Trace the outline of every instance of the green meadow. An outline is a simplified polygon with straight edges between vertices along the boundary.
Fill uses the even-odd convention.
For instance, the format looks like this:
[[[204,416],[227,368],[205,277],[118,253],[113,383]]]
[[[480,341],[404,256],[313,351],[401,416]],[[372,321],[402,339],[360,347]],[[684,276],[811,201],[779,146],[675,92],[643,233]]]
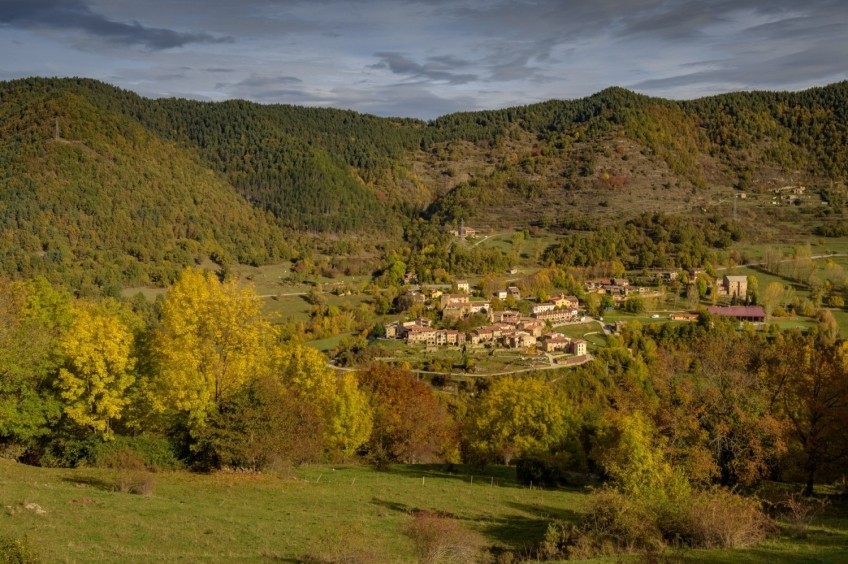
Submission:
[[[428,511],[454,521],[459,527],[481,534],[491,558],[508,551],[515,561],[528,561],[552,520],[575,522],[586,509],[589,495],[581,489],[544,490],[516,484],[513,468],[425,465],[397,465],[384,472],[363,466],[312,466],[270,474],[236,473],[196,474],[180,471],[146,474],[146,494],[124,493],[118,487],[126,477],[114,469],[44,469],[0,459],[0,536],[24,539],[44,562],[254,561],[315,562],[416,562],[415,544],[406,533],[416,511]],[[804,527],[778,523],[773,537],[755,548],[738,551],[674,551],[666,554],[672,562],[848,562],[848,522],[843,501],[836,497],[825,513]],[[642,561],[633,556],[624,561]]]

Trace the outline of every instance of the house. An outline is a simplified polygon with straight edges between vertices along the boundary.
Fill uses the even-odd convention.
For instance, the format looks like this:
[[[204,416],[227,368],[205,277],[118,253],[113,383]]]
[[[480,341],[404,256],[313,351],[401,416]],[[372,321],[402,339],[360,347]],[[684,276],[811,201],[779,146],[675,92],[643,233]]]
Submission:
[[[457,280],[456,283],[456,287],[459,292],[468,293],[470,293],[470,285],[468,281],[466,280]]]
[[[465,333],[454,330],[440,330],[436,332],[436,345],[441,346],[450,346],[459,347],[465,344],[466,338]]]
[[[521,320],[521,316],[520,312],[511,310],[504,310],[502,311],[497,311],[493,312],[492,316],[493,322],[511,324],[515,325]]]
[[[476,301],[474,302],[470,302],[468,308],[468,313],[470,314],[477,313],[485,315],[488,315],[491,309],[491,305],[489,301]]]
[[[675,321],[679,321],[696,322],[699,318],[699,314],[693,313],[684,312],[682,313],[674,313],[670,314],[670,320]]]
[[[553,333],[542,338],[540,341],[542,348],[545,352],[550,352],[565,351],[569,345],[569,339],[559,333]]]
[[[544,321],[533,318],[521,318],[516,324],[517,328],[533,335],[538,338],[543,334],[546,324]]]
[[[580,339],[573,339],[570,344],[570,351],[573,355],[578,356],[583,356],[587,354],[587,341]]]
[[[537,313],[532,316],[538,320],[555,325],[568,322],[574,319],[578,314],[577,310],[551,310]]]
[[[431,327],[426,327],[418,325],[415,325],[408,328],[406,335],[406,344],[418,344],[435,345],[437,337],[436,335],[437,331]]]
[[[556,308],[565,309],[579,309],[579,301],[577,297],[571,295],[567,295],[561,294],[552,297],[550,301],[554,304]]]
[[[731,296],[735,296],[743,299],[747,297],[747,276],[731,276],[725,275],[722,279],[721,285],[722,293]]]
[[[399,322],[393,322],[385,325],[385,334],[386,338],[391,339],[399,338],[398,337]]]
[[[765,312],[761,306],[713,306],[708,308],[709,313],[715,315],[725,317],[731,317],[743,321],[757,323],[761,323],[765,322],[766,316]]]
[[[544,302],[540,303],[532,305],[532,313],[536,314],[548,311],[553,311],[556,307],[555,303],[549,302]]]
[[[513,297],[514,299],[519,300],[521,299],[521,294],[519,288],[515,286],[509,286],[507,289],[507,293],[509,297]]]
[[[495,340],[494,333],[491,328],[486,327],[482,327],[472,331],[469,337],[470,342],[475,345],[480,344],[491,342]]]
[[[500,300],[504,300],[508,298],[508,294],[507,290],[499,290],[494,293],[495,297]]]
[[[519,331],[504,337],[504,345],[510,348],[527,348],[536,345],[536,337],[528,333],[521,331]]]
[[[468,305],[470,302],[469,296],[466,294],[443,294],[440,299],[440,303],[442,308],[451,307],[459,307],[464,305]]]

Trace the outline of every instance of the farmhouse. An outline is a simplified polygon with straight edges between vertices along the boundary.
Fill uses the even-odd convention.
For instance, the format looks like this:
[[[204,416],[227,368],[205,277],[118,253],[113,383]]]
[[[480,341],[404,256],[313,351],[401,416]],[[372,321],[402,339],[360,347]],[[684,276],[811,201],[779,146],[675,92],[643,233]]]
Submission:
[[[731,317],[742,321],[746,321],[756,323],[761,323],[765,322],[766,316],[765,312],[761,306],[731,306],[727,307],[717,306],[713,306],[708,308],[709,313],[714,315],[726,317]]]
[[[721,287],[721,293],[731,296],[735,296],[738,298],[745,298],[747,295],[747,276],[730,276],[726,275],[722,278]]]

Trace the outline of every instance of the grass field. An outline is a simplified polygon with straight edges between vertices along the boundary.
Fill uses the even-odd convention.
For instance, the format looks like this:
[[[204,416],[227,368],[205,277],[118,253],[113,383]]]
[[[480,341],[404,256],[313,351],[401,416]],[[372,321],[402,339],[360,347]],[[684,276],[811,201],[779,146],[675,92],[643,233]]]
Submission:
[[[399,562],[415,562],[414,546],[403,531],[415,510],[427,510],[449,516],[463,526],[482,533],[488,546],[526,556],[541,539],[550,520],[575,521],[586,508],[587,494],[579,490],[541,490],[517,485],[511,468],[493,466],[484,470],[461,466],[448,473],[440,466],[396,466],[382,473],[363,466],[311,466],[279,475],[235,474],[202,475],[176,472],[154,474],[155,485],[150,496],[116,492],[116,471],[97,469],[41,469],[0,459],[0,534],[26,538],[45,562],[252,561]],[[784,529],[781,535],[747,551],[676,551],[669,554],[678,562],[845,562],[848,557],[848,523],[843,508],[830,507],[829,513],[801,532]],[[618,557],[597,562],[619,562]],[[624,561],[641,561],[633,556]]]

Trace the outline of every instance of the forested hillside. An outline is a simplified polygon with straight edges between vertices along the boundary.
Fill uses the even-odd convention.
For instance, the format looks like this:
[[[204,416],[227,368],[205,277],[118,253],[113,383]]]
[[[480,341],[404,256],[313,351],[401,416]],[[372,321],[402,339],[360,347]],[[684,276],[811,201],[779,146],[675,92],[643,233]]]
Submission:
[[[211,255],[215,260],[259,264],[288,257],[317,237],[341,235],[374,243],[402,238],[412,218],[422,217],[440,230],[464,220],[492,229],[535,225],[567,232],[576,225],[600,226],[650,212],[697,214],[738,191],[762,192],[788,185],[804,185],[835,206],[810,211],[807,232],[836,233],[842,218],[848,160],[848,82],[798,93],[738,93],[684,102],[666,101],[612,87],[582,100],[548,102],[509,109],[448,115],[428,123],[416,120],[379,118],[348,111],[238,102],[210,103],[171,99],[152,100],[88,79],[28,79],[0,83],[0,179],[0,210],[4,243],[0,267],[5,275],[27,277],[40,272],[79,288],[168,282],[181,267]],[[745,218],[750,226],[785,220],[778,213]]]

